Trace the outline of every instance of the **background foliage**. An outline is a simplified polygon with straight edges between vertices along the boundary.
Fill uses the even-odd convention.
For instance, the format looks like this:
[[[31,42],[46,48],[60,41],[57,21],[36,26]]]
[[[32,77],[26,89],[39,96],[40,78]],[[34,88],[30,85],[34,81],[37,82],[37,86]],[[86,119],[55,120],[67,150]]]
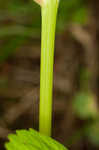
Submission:
[[[99,148],[99,133],[98,129],[99,125],[98,107],[99,93],[98,95],[99,85],[98,86],[99,78],[99,68],[98,70],[99,63],[98,52],[99,44],[98,37],[99,29],[98,24],[99,16],[98,1],[80,0],[60,0],[59,11],[57,21],[56,42],[55,63],[54,70],[55,74],[54,87],[54,102],[55,102],[53,111],[54,113],[53,122],[53,137],[58,140],[72,150],[94,149],[94,150]],[[33,127],[37,129],[38,127],[38,108],[37,95],[39,95],[37,91],[39,88],[39,75],[40,53],[40,44],[41,22],[41,16],[40,7],[31,0],[0,0],[0,105],[0,148],[4,149],[4,143],[7,139],[8,133],[14,131],[18,128],[28,128]],[[36,103],[34,112],[30,111],[32,106],[33,102]],[[33,114],[36,121],[31,121],[33,118]],[[36,102],[32,101],[32,96]],[[33,94],[30,93],[33,89]]]

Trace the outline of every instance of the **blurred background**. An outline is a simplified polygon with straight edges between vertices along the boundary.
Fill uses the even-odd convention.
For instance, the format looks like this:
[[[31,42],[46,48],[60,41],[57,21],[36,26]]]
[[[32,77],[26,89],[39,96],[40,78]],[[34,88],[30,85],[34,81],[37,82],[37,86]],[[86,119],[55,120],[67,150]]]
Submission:
[[[98,150],[99,148],[99,76],[99,0],[60,0],[59,13],[58,11],[57,24],[55,46],[55,56],[54,73],[53,112],[53,137],[69,148],[69,150]],[[14,133],[16,129],[24,129],[33,128],[38,130],[38,108],[39,102],[40,70],[40,52],[41,40],[40,36],[41,30],[41,16],[40,7],[35,3],[31,0],[0,0],[0,149],[4,150],[4,144],[7,140],[7,135],[10,133]]]

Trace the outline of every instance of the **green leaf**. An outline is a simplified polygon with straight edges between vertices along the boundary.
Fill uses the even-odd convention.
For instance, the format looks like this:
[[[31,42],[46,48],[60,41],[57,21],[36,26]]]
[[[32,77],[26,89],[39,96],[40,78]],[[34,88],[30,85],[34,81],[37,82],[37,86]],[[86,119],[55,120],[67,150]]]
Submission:
[[[98,146],[99,146],[99,120],[95,120],[97,121],[94,121],[86,131],[86,134],[89,140],[93,145]]]
[[[78,9],[80,10],[75,11],[75,15],[73,15],[72,20],[72,22],[81,24],[85,24],[87,21],[88,17],[87,13],[88,15],[87,9],[85,7],[81,7],[81,8]]]
[[[73,102],[73,106],[74,110],[78,117],[82,118],[80,119],[96,118],[97,117],[98,109],[97,111],[97,106],[95,98],[91,93],[79,92],[75,97],[75,98]]]
[[[9,150],[67,150],[64,146],[51,138],[41,134],[38,132],[32,129],[28,129],[30,130],[18,130],[17,129],[16,134],[11,134],[7,137],[9,138],[10,142],[5,144],[6,149]]]
[[[88,10],[86,6],[87,6],[85,2],[86,1],[80,0],[60,0],[59,10],[58,17],[57,26],[57,30],[62,31],[60,30],[64,30],[68,24],[73,23],[85,24],[87,21],[89,14],[88,16],[88,11],[86,10]]]

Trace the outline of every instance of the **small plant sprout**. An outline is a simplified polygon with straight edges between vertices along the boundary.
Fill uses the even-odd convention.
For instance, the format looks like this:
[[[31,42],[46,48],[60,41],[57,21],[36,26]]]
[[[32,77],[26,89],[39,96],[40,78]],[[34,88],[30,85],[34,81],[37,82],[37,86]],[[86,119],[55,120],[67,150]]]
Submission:
[[[54,52],[54,46],[55,34],[56,22],[57,12],[59,1],[60,0],[34,0],[39,4],[40,4],[42,12],[42,26],[41,53],[41,64],[40,83],[40,105],[39,124],[39,129],[40,133],[32,129],[26,130],[18,130],[16,131],[16,135],[12,134],[8,136],[10,142],[5,145],[7,150],[52,150],[67,150],[63,145],[54,140],[50,137],[48,136],[51,136],[51,131],[52,131],[51,127],[52,121],[52,99],[53,79],[53,72]]]

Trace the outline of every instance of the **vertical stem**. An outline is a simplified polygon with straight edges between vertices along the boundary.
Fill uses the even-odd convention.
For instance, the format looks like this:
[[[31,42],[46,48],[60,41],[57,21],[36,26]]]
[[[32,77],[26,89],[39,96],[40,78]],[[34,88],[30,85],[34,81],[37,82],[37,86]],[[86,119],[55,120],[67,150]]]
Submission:
[[[41,56],[41,64],[40,81],[40,106],[39,123],[39,128],[40,132],[48,136],[51,136],[52,117],[52,99],[53,81],[53,70],[54,52],[54,46],[55,36],[56,20],[58,5],[58,0],[44,0],[44,5],[42,5],[42,31]]]

